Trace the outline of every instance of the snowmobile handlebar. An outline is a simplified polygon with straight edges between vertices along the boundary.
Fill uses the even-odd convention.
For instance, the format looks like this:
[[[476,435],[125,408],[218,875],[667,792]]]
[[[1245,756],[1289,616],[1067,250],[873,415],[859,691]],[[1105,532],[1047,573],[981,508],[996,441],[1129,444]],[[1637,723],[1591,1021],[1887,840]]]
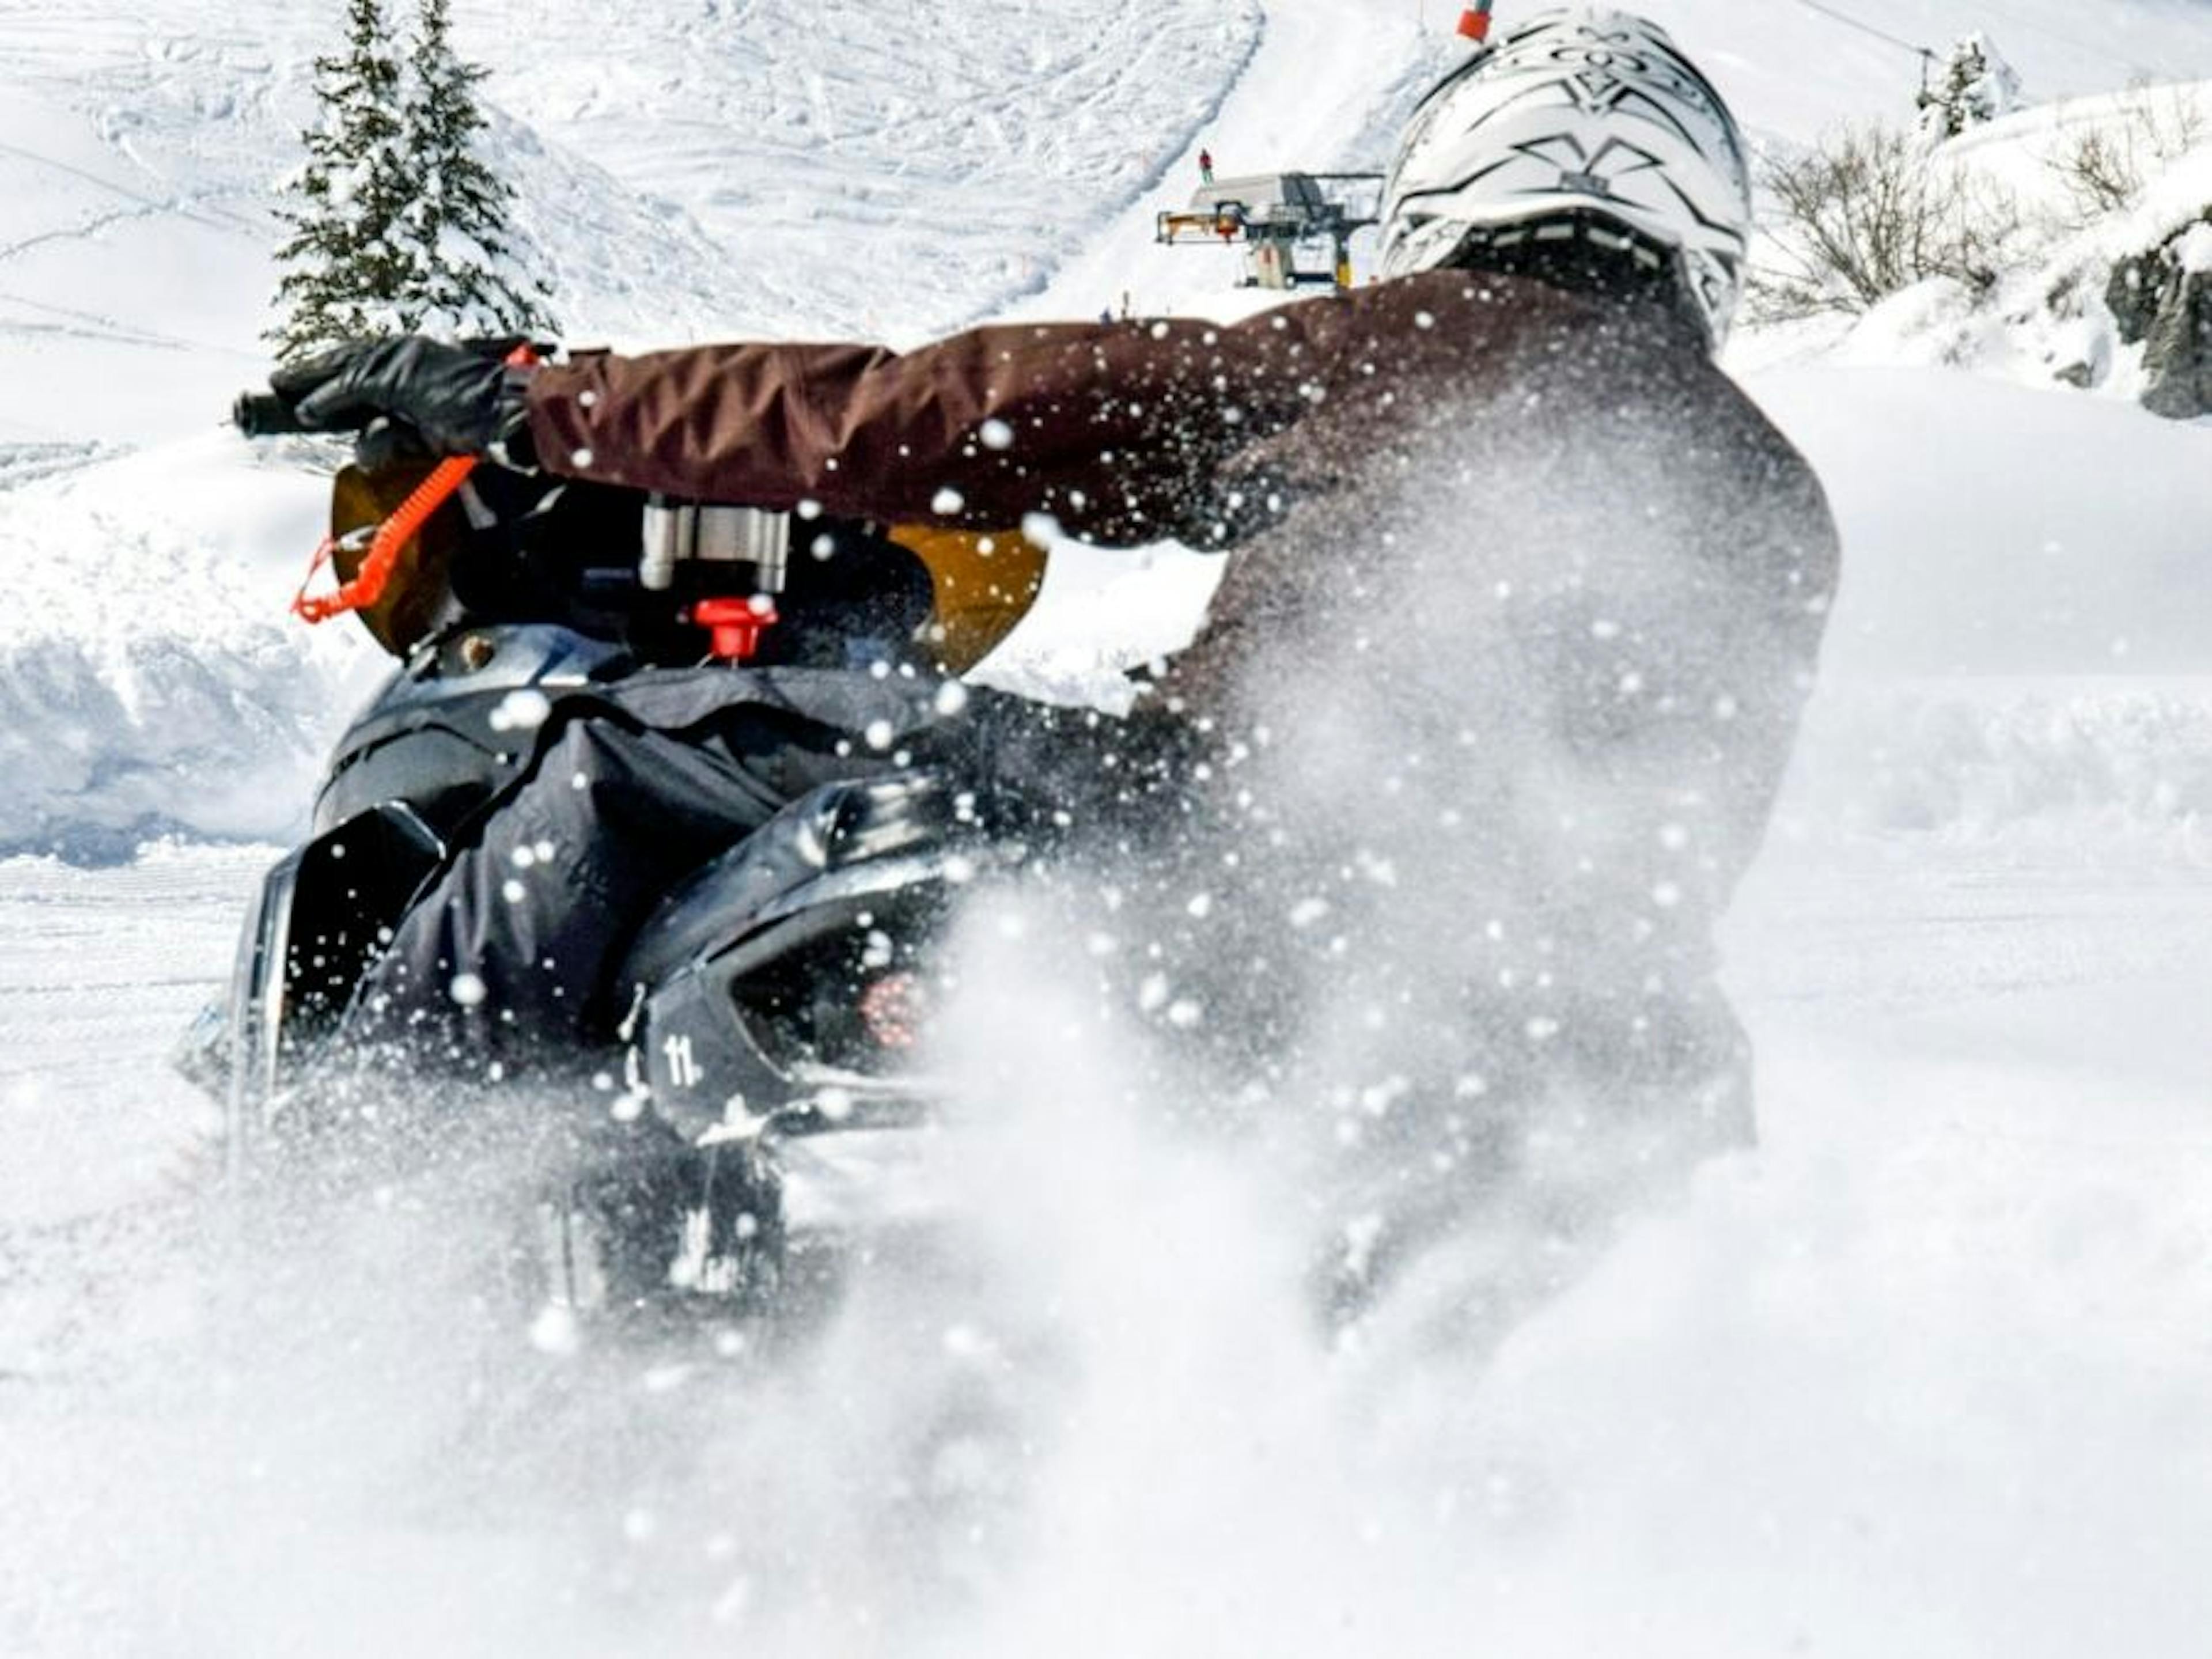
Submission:
[[[353,575],[329,593],[311,595],[307,589],[324,564],[331,562],[338,548],[336,536],[326,537],[317,550],[291,610],[309,624],[378,605],[406,546],[444,502],[456,494],[478,464],[476,455],[457,455],[443,459],[398,509],[370,534],[364,558]],[[312,431],[299,417],[296,406],[277,393],[246,392],[234,403],[233,422],[249,438]],[[541,359],[530,342],[513,343],[502,360],[511,367],[532,367]]]
[[[305,389],[289,397],[273,391],[241,392],[233,402],[231,422],[242,435],[251,439],[328,432],[333,428],[304,423],[298,415],[297,404]],[[453,343],[456,347],[481,357],[495,359],[511,366],[528,367],[548,359],[560,349],[556,342],[542,341],[526,335],[467,337]]]
[[[260,438],[302,434],[311,429],[301,422],[292,404],[274,392],[240,392],[233,404],[232,424],[246,438]]]
[[[678,620],[708,631],[712,657],[738,663],[754,656],[762,632],[778,620],[772,598],[785,587],[789,544],[788,515],[731,505],[671,501],[649,495],[642,507],[643,541],[636,574],[640,587],[650,595],[672,588],[679,564],[745,571],[750,593],[710,593],[678,611]],[[445,503],[460,493],[483,458],[459,453],[441,459],[381,523],[324,537],[290,608],[310,624],[380,605],[407,549]],[[241,392],[233,404],[232,422],[242,435],[258,438],[330,430],[301,418],[296,401],[274,391]],[[487,356],[496,344],[509,368],[528,368],[542,361],[538,348],[526,341],[465,343]],[[351,574],[328,592],[309,592],[325,565],[337,565],[342,552],[361,555]],[[374,466],[356,448],[358,465]],[[486,511],[479,500],[471,514]]]

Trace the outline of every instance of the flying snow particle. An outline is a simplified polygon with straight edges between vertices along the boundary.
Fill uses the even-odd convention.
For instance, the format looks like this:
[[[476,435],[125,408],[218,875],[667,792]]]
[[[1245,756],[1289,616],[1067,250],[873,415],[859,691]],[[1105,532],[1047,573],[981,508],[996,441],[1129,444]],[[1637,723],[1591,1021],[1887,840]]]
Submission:
[[[580,447],[572,452],[570,459],[572,465],[578,471],[586,471],[592,466],[595,459],[594,453],[588,447]]]
[[[939,489],[933,497],[930,504],[932,512],[942,516],[949,516],[959,514],[965,506],[964,496],[957,490],[948,486]]]
[[[556,1357],[575,1354],[582,1343],[580,1326],[573,1310],[558,1304],[549,1304],[539,1312],[529,1328],[528,1337],[531,1346],[538,1352]]]
[[[449,983],[448,993],[453,1002],[462,1007],[475,1007],[483,1004],[488,997],[488,988],[483,979],[475,974],[465,972],[454,976]]]
[[[1384,1219],[1378,1214],[1368,1213],[1345,1222],[1341,1230],[1344,1247],[1343,1264],[1346,1273],[1355,1279],[1364,1279],[1370,1272],[1376,1246],[1381,1240],[1384,1229]]]
[[[1370,1085],[1360,1091],[1358,1102],[1360,1110],[1370,1117],[1382,1118],[1411,1091],[1411,1081],[1401,1076],[1393,1076],[1378,1084]]]
[[[510,878],[504,883],[501,889],[502,898],[511,904],[522,902],[526,896],[526,890],[523,883],[519,880]]]
[[[987,1334],[972,1325],[959,1323],[946,1328],[941,1334],[941,1345],[948,1358],[971,1362],[989,1360],[994,1353],[994,1346]]]
[[[878,751],[889,749],[895,739],[895,729],[889,720],[878,720],[870,723],[865,729],[864,737],[870,748]]]
[[[1289,919],[1292,927],[1301,930],[1312,927],[1328,915],[1330,907],[1326,901],[1319,898],[1307,898],[1294,905],[1289,914]]]
[[[984,447],[991,450],[1002,452],[1011,448],[1016,440],[1012,428],[1002,420],[993,418],[983,422],[978,434]]]
[[[957,681],[947,681],[938,688],[933,699],[933,707],[938,714],[947,716],[957,715],[965,709],[970,699],[968,689]]]
[[[744,1620],[752,1600],[752,1585],[750,1577],[741,1576],[734,1580],[722,1595],[716,1598],[709,1611],[710,1619],[719,1626],[728,1626],[736,1625]]]
[[[511,692],[493,708],[489,716],[489,726],[494,732],[532,731],[542,726],[551,713],[551,702],[543,692],[529,688]]]

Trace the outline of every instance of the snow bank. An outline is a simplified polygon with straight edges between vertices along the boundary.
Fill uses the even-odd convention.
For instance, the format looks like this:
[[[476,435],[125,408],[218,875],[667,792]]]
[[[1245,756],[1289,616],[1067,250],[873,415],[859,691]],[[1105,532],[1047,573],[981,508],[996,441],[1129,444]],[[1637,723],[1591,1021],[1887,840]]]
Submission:
[[[2113,678],[2021,682],[1960,680],[1881,688],[1843,687],[1820,695],[1809,714],[1791,788],[1780,813],[1778,835],[1830,846],[1856,839],[1906,836],[1979,848],[1985,856],[2058,856],[2080,864],[2172,864],[2212,868],[2212,680],[2132,680]]]
[[[167,834],[281,840],[304,821],[311,785],[327,744],[380,661],[349,623],[313,633],[288,617],[284,605],[319,538],[327,501],[325,479],[303,469],[300,452],[254,454],[240,441],[213,436],[0,493],[0,567],[9,570],[9,604],[0,611],[0,852],[56,851],[77,859],[126,855],[141,838]]]
[[[1822,671],[1829,681],[1988,674],[2212,673],[2212,560],[2206,557],[2203,526],[2212,521],[2212,428],[2162,421],[2126,404],[2057,389],[2038,392],[1948,369],[1794,369],[1750,375],[1749,388],[1811,459],[1826,487],[1844,533],[1845,572]]]
[[[2212,521],[2212,428],[2165,422],[2127,405],[2057,390],[2033,392],[1949,370],[1825,368],[1754,374],[1749,386],[1816,465],[1844,532],[1844,579],[1784,815],[1785,823],[1832,847],[1838,837],[1911,834],[2016,845],[2076,846],[2083,857],[2203,856],[2212,802],[2212,580],[2203,527]]]
[[[1733,345],[1731,361],[1750,368],[1791,358],[1818,357],[1852,366],[1959,368],[2045,389],[2062,385],[2133,403],[2146,388],[2142,343],[2126,343],[2106,299],[2115,264],[2158,247],[2212,208],[2212,82],[2166,81],[2037,106],[1972,129],[1931,153],[1924,165],[1959,179],[1966,213],[1982,232],[1996,281],[1984,293],[1943,276],[1900,290],[1857,319],[1832,316],[1746,331]],[[2183,256],[2212,258],[2212,229],[2183,246]]]

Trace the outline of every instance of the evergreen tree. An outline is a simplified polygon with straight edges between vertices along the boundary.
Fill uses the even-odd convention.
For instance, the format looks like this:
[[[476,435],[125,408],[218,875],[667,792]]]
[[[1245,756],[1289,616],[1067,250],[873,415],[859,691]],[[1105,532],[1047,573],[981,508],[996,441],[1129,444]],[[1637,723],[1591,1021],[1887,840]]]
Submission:
[[[2007,113],[2018,105],[2021,88],[2017,75],[1986,37],[1976,33],[1961,39],[1952,47],[1933,86],[1924,88],[1918,95],[1923,136],[1931,143],[1939,143]]]
[[[420,0],[410,75],[392,51],[386,0],[349,0],[346,52],[315,61],[319,123],[302,135],[308,159],[287,185],[295,200],[279,211],[290,233],[276,252],[283,272],[275,298],[280,320],[269,334],[286,361],[343,340],[420,331],[457,335],[519,333],[553,330],[544,285],[526,273],[520,243],[504,222],[514,193],[476,154],[476,139],[487,128],[473,90],[487,71],[456,58],[448,39],[448,0]]]
[[[283,271],[275,296],[281,319],[270,333],[282,358],[291,359],[335,342],[405,328],[417,279],[394,230],[414,190],[403,143],[400,66],[389,48],[384,0],[348,0],[348,34],[343,55],[317,58],[314,70],[319,120],[302,135],[308,160],[287,184],[296,201],[279,210],[289,233],[276,255]]]
[[[404,117],[404,137],[418,191],[402,220],[402,235],[419,277],[420,327],[462,336],[552,331],[557,327],[547,309],[547,287],[532,271],[534,252],[510,224],[514,193],[478,155],[478,138],[488,128],[473,89],[489,71],[458,58],[449,40],[449,0],[419,0],[412,87]]]

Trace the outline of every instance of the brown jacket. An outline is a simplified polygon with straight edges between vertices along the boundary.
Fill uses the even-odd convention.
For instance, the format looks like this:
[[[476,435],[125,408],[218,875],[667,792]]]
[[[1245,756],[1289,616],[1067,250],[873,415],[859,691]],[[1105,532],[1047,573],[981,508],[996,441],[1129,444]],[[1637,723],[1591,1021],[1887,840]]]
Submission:
[[[893,521],[1003,530],[1040,514],[1084,540],[1127,545],[1175,538],[1198,549],[1239,549],[1199,639],[1178,663],[1176,685],[1210,699],[1243,671],[1252,629],[1294,625],[1319,650],[1341,628],[1345,578],[1394,520],[1460,493],[1468,537],[1424,556],[1489,565],[1510,580],[1522,528],[1480,522],[1519,469],[1540,468],[1584,497],[1659,469],[1669,481],[1651,538],[1679,543],[1717,586],[1794,634],[1808,664],[1819,609],[1835,577],[1835,537],[1816,484],[1802,460],[1711,362],[1692,329],[1658,312],[1629,312],[1526,281],[1444,270],[1292,304],[1231,325],[1184,320],[985,326],[907,354],[855,344],[729,344],[626,358],[597,355],[538,372],[531,395],[532,436],[552,470],[695,498]],[[1608,480],[1607,457],[1632,458]]]
[[[1714,984],[1711,926],[1759,842],[1814,666],[1838,558],[1832,522],[1807,465],[1711,361],[1695,330],[1669,312],[1601,303],[1528,281],[1445,270],[1290,305],[1231,326],[1192,321],[982,328],[906,355],[854,345],[730,345],[548,367],[534,378],[531,416],[539,457],[555,469],[692,497],[887,520],[997,529],[1044,514],[1073,534],[1115,545],[1167,539],[1231,553],[1204,626],[1158,689],[1206,739],[1191,774],[1212,808],[1158,869],[1157,936],[1203,933],[1170,951],[1231,1004],[1253,984],[1316,988],[1298,1014],[1224,1021],[1265,1048],[1363,1008],[1382,1018],[1380,1058],[1352,1033],[1347,1089],[1424,1055],[1444,1112],[1471,1091],[1502,1116],[1556,1107],[1547,1121],[1579,1125],[1599,1098],[1629,1136],[1616,1150],[1644,1167],[1662,1120],[1698,1149],[1741,1141],[1750,1121],[1742,1041]],[[1233,926],[1198,901],[1229,872],[1259,900]],[[1393,1144],[1457,1157],[1450,1124],[1405,1122]],[[1452,1043],[1399,1042],[1397,1031],[1463,1033]],[[1358,1009],[1327,988],[1358,985]]]

